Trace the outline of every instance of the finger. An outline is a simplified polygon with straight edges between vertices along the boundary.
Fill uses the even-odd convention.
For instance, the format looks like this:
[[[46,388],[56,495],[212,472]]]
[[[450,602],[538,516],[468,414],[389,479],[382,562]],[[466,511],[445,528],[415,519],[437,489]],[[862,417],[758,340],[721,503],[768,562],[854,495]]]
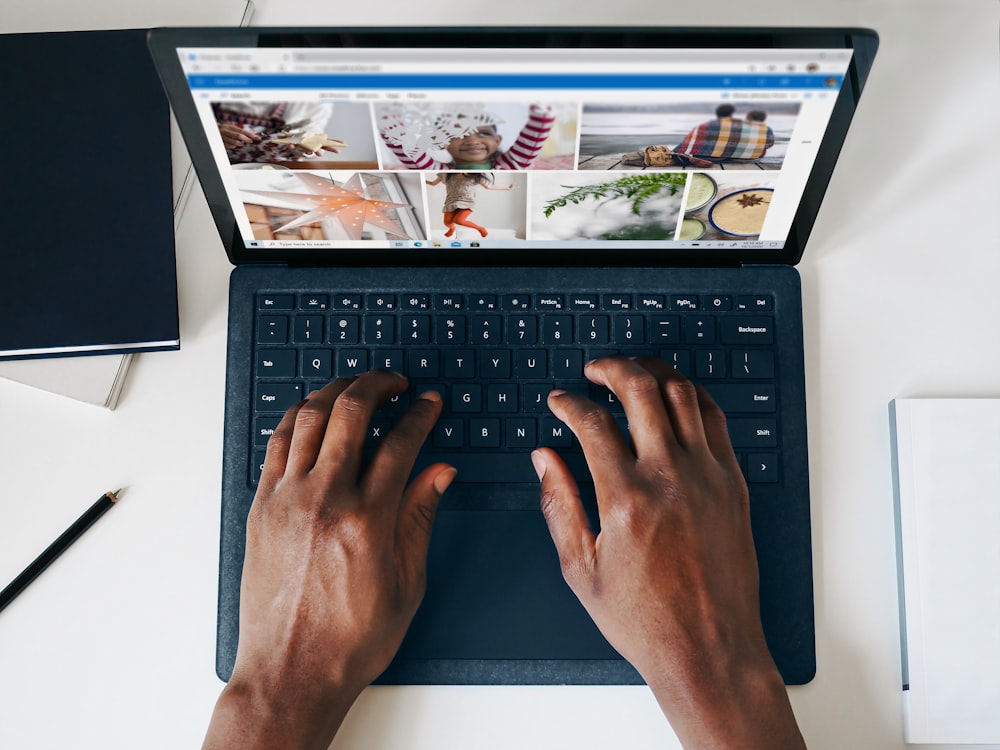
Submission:
[[[720,463],[727,463],[731,466],[738,466],[727,428],[727,422],[723,411],[717,405],[708,392],[703,387],[697,386],[697,393],[706,442],[711,453]]]
[[[665,403],[662,382],[649,368],[642,365],[639,361],[617,357],[611,357],[589,362],[585,368],[585,375],[591,380],[610,389],[622,404],[629,422],[631,439],[637,456],[641,458],[662,455],[676,439]]]
[[[258,484],[258,495],[270,492],[285,473],[287,465],[295,421],[299,410],[306,401],[291,406],[282,418],[267,442],[265,458]]]
[[[530,455],[540,481],[541,491],[541,509],[557,552],[563,577],[574,592],[580,591],[585,581],[593,576],[596,550],[596,537],[591,529],[579,495],[578,487],[567,466],[555,452],[547,448],[539,448]]]
[[[364,439],[374,413],[390,398],[402,392],[407,384],[406,378],[397,373],[385,370],[376,370],[362,374],[340,393],[334,402],[315,466],[331,471],[343,472],[343,476],[352,483],[358,480],[363,454]]]
[[[402,499],[397,527],[396,546],[404,579],[404,589],[416,595],[415,605],[423,595],[426,579],[426,563],[432,528],[438,505],[442,496],[457,474],[457,469],[446,464],[438,463],[427,468],[416,477],[407,488]]]
[[[327,428],[333,406],[337,398],[354,382],[350,377],[333,381],[318,391],[312,393],[300,404],[295,417],[288,451],[287,471],[291,473],[304,473],[310,471],[316,463]]]
[[[547,404],[552,413],[570,428],[580,443],[600,496],[600,490],[619,482],[623,468],[635,464],[635,458],[614,419],[609,412],[583,396],[557,390],[550,392]]]
[[[365,496],[377,501],[384,498],[400,498],[413,467],[417,454],[437,420],[442,410],[441,396],[433,390],[420,395],[408,410],[396,423],[379,444],[362,481]]]
[[[232,132],[242,139],[249,143],[255,140],[260,140],[260,136],[249,130],[234,125],[232,128]]]
[[[697,389],[685,376],[663,360],[655,359],[643,359],[639,362],[656,375],[661,381],[668,412],[675,435],[680,443],[687,447],[704,446],[706,442],[705,429],[702,417],[701,400]]]
[[[249,143],[253,142],[254,135],[248,131],[242,129],[236,126],[230,125],[225,125],[220,128],[224,136],[237,143]]]

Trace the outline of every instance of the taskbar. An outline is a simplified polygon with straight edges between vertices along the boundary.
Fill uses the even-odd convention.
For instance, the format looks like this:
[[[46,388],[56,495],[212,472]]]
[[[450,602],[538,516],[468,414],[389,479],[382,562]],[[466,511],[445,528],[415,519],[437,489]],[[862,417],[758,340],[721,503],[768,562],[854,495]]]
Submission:
[[[247,250],[291,249],[370,250],[391,249],[434,250],[451,249],[579,251],[584,243],[588,249],[603,250],[663,250],[668,251],[691,250],[758,250],[779,251],[784,248],[784,242],[775,240],[749,240],[745,239],[674,241],[640,241],[618,240],[611,241],[575,240],[560,241],[546,240],[520,240],[515,242],[500,240],[433,240],[363,240],[355,241],[333,240],[251,240],[246,242]]]

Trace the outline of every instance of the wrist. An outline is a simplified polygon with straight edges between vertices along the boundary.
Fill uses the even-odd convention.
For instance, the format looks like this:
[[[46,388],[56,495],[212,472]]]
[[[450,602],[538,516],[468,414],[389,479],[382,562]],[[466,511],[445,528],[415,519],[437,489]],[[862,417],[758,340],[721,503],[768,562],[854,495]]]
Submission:
[[[713,656],[670,668],[654,670],[647,681],[663,711],[685,748],[739,748],[743,750],[794,750],[806,748],[794,717],[783,680],[761,638],[760,644],[747,644],[746,650],[733,654]]]
[[[243,750],[281,746],[290,750],[326,750],[361,690],[333,685],[319,686],[292,679],[273,680],[258,674],[243,675],[236,673],[223,690],[216,704],[203,750],[238,746]]]

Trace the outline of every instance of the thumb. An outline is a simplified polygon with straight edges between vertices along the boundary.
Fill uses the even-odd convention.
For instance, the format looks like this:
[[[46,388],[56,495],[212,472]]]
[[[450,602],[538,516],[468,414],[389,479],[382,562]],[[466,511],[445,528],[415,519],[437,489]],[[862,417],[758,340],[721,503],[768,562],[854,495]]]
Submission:
[[[445,464],[434,464],[420,473],[405,490],[400,507],[398,520],[396,541],[399,558],[406,572],[413,576],[412,580],[424,581],[426,574],[426,561],[433,523],[440,499],[457,474],[457,469]]]
[[[574,591],[581,578],[589,578],[593,571],[596,548],[596,537],[590,528],[586,513],[581,502],[577,483],[563,460],[551,449],[539,448],[530,455],[541,484],[541,509],[558,554],[563,577]]]

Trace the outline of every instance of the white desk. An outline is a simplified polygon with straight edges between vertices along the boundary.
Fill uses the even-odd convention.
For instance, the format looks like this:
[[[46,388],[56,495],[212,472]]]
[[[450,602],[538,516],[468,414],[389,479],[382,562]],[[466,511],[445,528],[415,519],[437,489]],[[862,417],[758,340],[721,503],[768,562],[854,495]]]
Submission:
[[[886,404],[893,396],[1000,395],[998,190],[996,146],[985,145],[998,128],[997,5],[989,0],[827,0],[677,4],[668,12],[640,0],[588,4],[523,0],[463,6],[442,0],[377,4],[257,0],[255,25],[418,23],[754,24],[871,26],[881,33],[882,48],[800,270],[803,276],[819,674],[811,684],[789,691],[810,748],[886,750],[902,747],[900,678]],[[199,190],[189,201],[177,238],[182,351],[139,355],[117,412],[110,412],[0,380],[0,581],[7,582],[104,490],[129,485],[125,499],[0,615],[0,747],[16,750],[63,748],[178,748],[198,746],[221,684],[213,673],[228,264]],[[536,688],[424,687],[368,689],[354,708],[334,745],[338,748],[574,748],[660,749],[677,745],[645,688]],[[123,0],[36,0],[0,10],[2,31],[239,22],[242,9],[236,0],[172,0],[169,11]]]

